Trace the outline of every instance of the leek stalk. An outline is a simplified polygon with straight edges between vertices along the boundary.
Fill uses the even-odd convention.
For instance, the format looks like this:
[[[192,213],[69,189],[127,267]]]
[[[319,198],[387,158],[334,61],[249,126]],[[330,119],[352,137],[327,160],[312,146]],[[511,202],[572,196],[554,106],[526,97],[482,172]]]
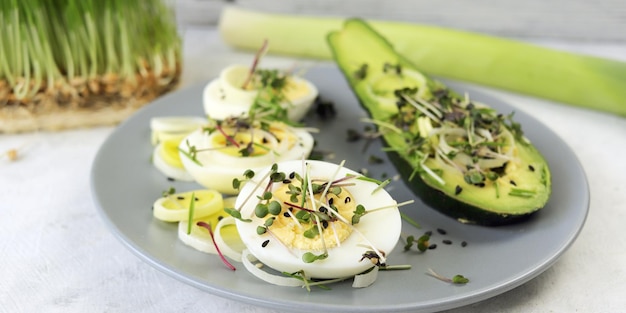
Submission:
[[[423,71],[431,75],[461,80],[530,95],[580,107],[626,116],[626,62],[561,51],[509,39],[426,25],[378,20],[368,22],[394,45],[395,49]],[[235,7],[228,7],[223,10],[219,24],[219,30],[225,42],[233,47],[246,50],[257,50],[266,38],[271,46],[269,53],[317,59],[331,59],[331,53],[326,41],[327,34],[342,27],[344,18],[289,15],[251,11]]]

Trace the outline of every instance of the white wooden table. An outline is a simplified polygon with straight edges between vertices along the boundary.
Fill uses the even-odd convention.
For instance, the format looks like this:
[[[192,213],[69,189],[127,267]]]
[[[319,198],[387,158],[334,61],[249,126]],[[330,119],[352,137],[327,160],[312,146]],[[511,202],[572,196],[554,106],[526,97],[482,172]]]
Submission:
[[[89,177],[93,159],[99,146],[114,128],[102,127],[61,132],[17,135],[0,135],[0,152],[26,144],[19,159],[14,162],[0,161],[0,312],[237,312],[266,313],[275,311],[214,296],[180,282],[153,268],[128,251],[109,231],[98,215],[90,192]],[[527,284],[483,302],[450,311],[452,312],[623,312],[626,305],[626,204],[626,118],[576,108],[512,94],[485,89],[485,91],[503,99],[531,114],[546,124],[573,148],[587,173],[591,190],[591,206],[587,222],[578,239],[554,266]],[[250,62],[252,55],[245,53],[235,52],[224,46],[213,28],[188,28],[184,30],[184,61],[183,87],[215,76],[224,66],[236,62]],[[585,43],[542,41],[541,44],[626,60],[626,44],[604,45]],[[268,56],[263,63],[268,66],[291,65],[292,60]]]

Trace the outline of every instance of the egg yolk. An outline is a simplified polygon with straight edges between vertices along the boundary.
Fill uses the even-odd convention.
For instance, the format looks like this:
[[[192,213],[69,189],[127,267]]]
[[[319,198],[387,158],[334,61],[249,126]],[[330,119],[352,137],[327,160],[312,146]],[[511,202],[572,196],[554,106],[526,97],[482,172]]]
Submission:
[[[306,221],[294,219],[300,210],[288,204],[293,204],[298,207],[301,203],[301,197],[297,195],[297,201],[292,201],[289,184],[283,184],[273,193],[273,198],[282,204],[282,211],[275,219],[273,223],[269,228],[273,235],[288,247],[306,250],[324,250],[324,246],[328,248],[339,246],[341,242],[348,238],[352,231],[352,227],[341,221],[332,213],[317,215],[328,217],[329,219],[316,219],[314,214],[306,214],[308,218]],[[350,193],[342,188],[340,192],[336,194],[329,191],[326,195],[327,202],[335,208],[330,208],[324,205],[317,204],[317,212],[323,213],[335,209],[338,214],[342,216],[344,220],[350,221],[356,206]],[[310,198],[305,205],[306,208],[313,208]],[[314,229],[315,236],[306,235],[305,232]],[[315,198],[320,201],[321,193],[316,193]],[[318,222],[321,227],[321,234],[319,233]]]
[[[298,140],[297,136],[291,131],[284,126],[276,125],[276,123],[272,123],[269,127],[268,132],[264,135],[247,131],[238,131],[228,136],[228,137],[221,133],[212,137],[212,146],[218,148],[218,151],[225,154],[238,157],[243,156],[256,156],[265,155],[274,149],[269,145],[270,141],[266,136],[273,136],[279,143],[285,139],[287,149],[291,149]],[[249,147],[248,152],[250,154],[245,154],[241,151],[246,148]],[[238,146],[233,143],[236,142]]]
[[[267,138],[260,136],[254,136],[248,132],[239,132],[232,135],[228,138],[222,134],[213,136],[212,145],[214,147],[219,147],[221,153],[233,156],[242,156],[242,149],[245,149],[250,144],[252,144],[252,148],[247,156],[252,156],[265,155],[271,150],[266,147]],[[239,146],[234,145],[232,141],[236,142]]]
[[[291,149],[298,139],[294,132],[281,125],[281,126],[277,125],[273,125],[269,127],[269,132],[275,136],[279,142],[284,141],[282,140],[287,140],[287,144],[289,149]]]
[[[303,81],[297,81],[293,79],[287,78],[284,86],[278,90],[274,90],[273,92],[276,93],[280,92],[284,98],[290,101],[293,101],[308,95],[310,91],[308,85]],[[260,87],[256,86],[248,85],[248,87],[242,89],[249,91],[257,89]]]
[[[306,83],[301,81],[295,81],[290,79],[285,87],[284,86],[283,92],[284,96],[291,101],[307,96],[309,93],[309,89]]]

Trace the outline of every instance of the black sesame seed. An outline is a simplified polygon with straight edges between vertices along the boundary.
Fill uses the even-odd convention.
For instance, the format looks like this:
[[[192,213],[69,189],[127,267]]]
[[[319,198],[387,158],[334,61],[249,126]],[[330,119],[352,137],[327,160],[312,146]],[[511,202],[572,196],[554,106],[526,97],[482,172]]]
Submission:
[[[423,234],[427,236],[432,236],[433,231],[432,233],[432,231],[427,231]]]
[[[462,241],[461,244],[462,247],[466,247],[467,246],[467,242],[466,241]]]
[[[184,200],[185,199],[184,196],[177,196],[177,199],[180,200]]]
[[[532,165],[528,165],[529,170],[534,172],[535,170],[535,169]]]
[[[290,215],[286,210],[283,214],[284,217],[290,217]]]
[[[322,226],[325,230],[329,225],[328,221],[324,220],[322,222]]]
[[[194,197],[195,202],[196,201],[199,201],[199,198],[198,197]]]
[[[289,178],[292,179],[295,177],[295,172],[291,172],[289,175]]]
[[[220,221],[225,217],[222,216],[218,216],[217,220]]]
[[[441,242],[447,245],[453,244],[452,243],[452,241],[450,240],[446,240],[448,239],[444,240]]]
[[[285,184],[288,184],[292,182],[290,181],[292,180],[287,179],[283,180],[284,185]]]
[[[171,181],[175,181],[175,179],[170,177],[167,177],[167,180],[171,182]]]
[[[332,205],[334,202],[334,198],[330,198],[328,201],[329,205]]]
[[[348,203],[352,200],[351,199],[350,197],[346,197],[344,201],[344,203]]]
[[[328,211],[329,210],[325,207],[320,207],[319,210],[319,212],[323,213],[327,213]]]
[[[430,250],[433,250],[437,248],[437,244],[432,244],[428,246],[429,251]]]
[[[461,193],[462,191],[462,187],[458,185],[455,187],[455,195],[457,195]]]
[[[517,186],[516,182],[512,180],[510,180],[510,184],[514,186]]]
[[[266,247],[269,243],[269,240],[270,239],[266,240],[262,243],[262,247]]]
[[[269,143],[268,142],[267,138],[263,137],[262,139],[262,143],[267,144],[265,143]]]
[[[437,227],[437,232],[442,235],[446,235],[447,233],[444,229],[438,228]]]

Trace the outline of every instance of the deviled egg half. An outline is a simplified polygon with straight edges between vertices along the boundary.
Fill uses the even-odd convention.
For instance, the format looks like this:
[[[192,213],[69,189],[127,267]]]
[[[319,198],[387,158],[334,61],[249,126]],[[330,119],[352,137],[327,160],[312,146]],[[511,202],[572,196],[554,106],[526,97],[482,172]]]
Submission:
[[[233,186],[233,179],[244,179],[243,173],[248,169],[254,170],[266,167],[277,162],[307,158],[313,149],[314,140],[311,134],[305,129],[295,128],[280,122],[261,122],[243,118],[228,118],[222,121],[215,121],[211,124],[193,132],[181,141],[178,147],[181,161],[185,169],[197,183],[209,189],[216,190],[224,194],[236,194],[240,191]]]
[[[294,122],[300,121],[305,115],[318,95],[318,90],[312,83],[305,79],[276,70],[255,70],[251,75],[249,67],[241,65],[232,65],[222,70],[218,78],[210,82],[205,88],[203,94],[203,102],[205,113],[212,119],[221,120],[234,116],[246,116],[253,104],[264,107],[261,111],[284,111],[287,119]]]
[[[385,264],[385,258],[397,244],[401,230],[401,218],[396,201],[376,183],[343,166],[321,161],[299,160],[279,163],[256,173],[243,187],[235,205],[242,217],[236,220],[237,230],[247,249],[243,254],[244,259],[252,256],[262,263],[279,272],[288,273],[299,273],[305,278],[330,279],[351,277]]]

